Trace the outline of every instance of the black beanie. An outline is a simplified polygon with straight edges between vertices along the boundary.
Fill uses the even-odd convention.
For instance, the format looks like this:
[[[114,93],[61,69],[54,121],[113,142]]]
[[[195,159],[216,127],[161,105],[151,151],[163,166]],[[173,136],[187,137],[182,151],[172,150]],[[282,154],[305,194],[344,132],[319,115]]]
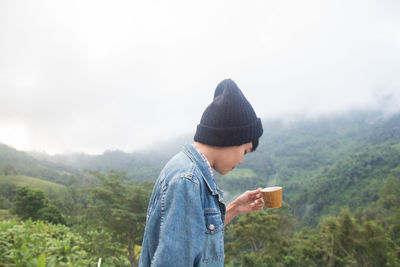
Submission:
[[[215,91],[213,102],[206,108],[203,114],[194,137],[194,141],[213,146],[236,146],[259,140],[263,132],[263,130],[260,118],[257,117],[251,105],[236,84],[230,79],[226,79],[219,83]]]

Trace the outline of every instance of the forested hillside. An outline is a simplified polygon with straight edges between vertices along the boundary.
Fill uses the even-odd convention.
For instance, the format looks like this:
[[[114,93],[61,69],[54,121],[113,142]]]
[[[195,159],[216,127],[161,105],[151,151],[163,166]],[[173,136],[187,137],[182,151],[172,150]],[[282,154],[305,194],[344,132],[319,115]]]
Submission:
[[[46,160],[38,160],[27,153],[22,151],[18,151],[0,142],[0,174],[7,175],[23,175],[33,177],[35,177],[65,185],[69,185],[77,181],[78,178],[82,178],[82,174],[79,170],[61,163],[57,163]]]
[[[236,217],[227,227],[225,233],[226,266],[400,266],[400,115],[384,116],[378,112],[359,112],[349,114],[288,122],[282,120],[264,121],[264,133],[257,151],[246,156],[245,163],[226,176],[216,175],[217,184],[225,191],[225,202],[246,190],[273,185],[282,185],[284,204],[282,208],[257,212]],[[36,265],[44,261],[51,266],[65,266],[77,264],[94,264],[102,257],[103,266],[135,266],[138,260],[145,221],[145,214],[153,183],[165,162],[185,143],[190,142],[192,136],[186,136],[141,152],[129,153],[118,151],[109,151],[97,156],[83,154],[50,156],[41,154],[20,152],[4,145],[0,145],[0,240],[5,245],[0,248],[0,265],[13,266]],[[29,237],[29,231],[33,231],[38,238]]]
[[[299,222],[298,226],[316,224],[321,214],[337,214],[342,204],[339,200],[346,198],[355,198],[349,205],[352,208],[360,207],[377,199],[377,194],[386,178],[396,172],[398,151],[396,144],[400,143],[400,114],[386,115],[376,111],[360,111],[340,115],[320,117],[312,119],[295,119],[291,121],[280,119],[263,121],[264,132],[257,151],[246,156],[244,163],[229,174],[223,177],[215,173],[218,184],[226,193],[226,201],[246,190],[273,185],[280,185],[284,187],[284,200],[290,204],[292,212]],[[128,153],[120,151],[107,151],[100,155],[94,156],[85,154],[48,156],[35,154],[35,156],[50,162],[68,164],[74,168],[106,171],[111,169],[126,171],[128,176],[137,181],[155,181],[161,169],[171,156],[178,152],[183,144],[191,142],[193,136],[187,135],[168,142],[158,144],[142,152]],[[331,190],[325,193],[327,186],[331,186]]]

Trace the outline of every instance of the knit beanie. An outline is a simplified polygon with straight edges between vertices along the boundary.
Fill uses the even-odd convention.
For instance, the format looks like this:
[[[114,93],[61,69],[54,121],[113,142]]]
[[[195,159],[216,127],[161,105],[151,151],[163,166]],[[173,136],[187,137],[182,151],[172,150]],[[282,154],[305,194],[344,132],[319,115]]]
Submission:
[[[215,91],[213,101],[205,110],[203,114],[194,137],[194,141],[213,146],[236,146],[259,140],[263,132],[263,130],[260,118],[257,117],[251,105],[245,97],[235,82],[230,79],[226,79],[219,83]]]

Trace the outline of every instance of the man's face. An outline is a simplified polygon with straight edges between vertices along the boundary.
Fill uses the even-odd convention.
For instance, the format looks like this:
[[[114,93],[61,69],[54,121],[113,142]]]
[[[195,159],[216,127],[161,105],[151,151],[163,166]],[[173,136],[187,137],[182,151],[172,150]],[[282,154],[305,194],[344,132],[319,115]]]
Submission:
[[[228,173],[234,169],[238,164],[242,164],[243,163],[244,155],[251,152],[252,150],[252,143],[250,142],[239,146],[237,146],[221,147],[218,152],[218,156],[215,161],[214,164],[213,168],[218,172],[223,175]]]

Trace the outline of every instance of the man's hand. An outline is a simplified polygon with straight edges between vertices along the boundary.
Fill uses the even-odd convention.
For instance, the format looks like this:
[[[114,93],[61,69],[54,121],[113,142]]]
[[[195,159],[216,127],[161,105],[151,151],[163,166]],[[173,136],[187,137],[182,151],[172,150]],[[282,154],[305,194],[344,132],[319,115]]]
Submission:
[[[227,210],[226,214],[225,225],[231,221],[234,217],[241,213],[247,213],[255,211],[260,210],[262,209],[264,204],[261,197],[261,188],[251,191],[247,191],[242,194],[227,206]]]

